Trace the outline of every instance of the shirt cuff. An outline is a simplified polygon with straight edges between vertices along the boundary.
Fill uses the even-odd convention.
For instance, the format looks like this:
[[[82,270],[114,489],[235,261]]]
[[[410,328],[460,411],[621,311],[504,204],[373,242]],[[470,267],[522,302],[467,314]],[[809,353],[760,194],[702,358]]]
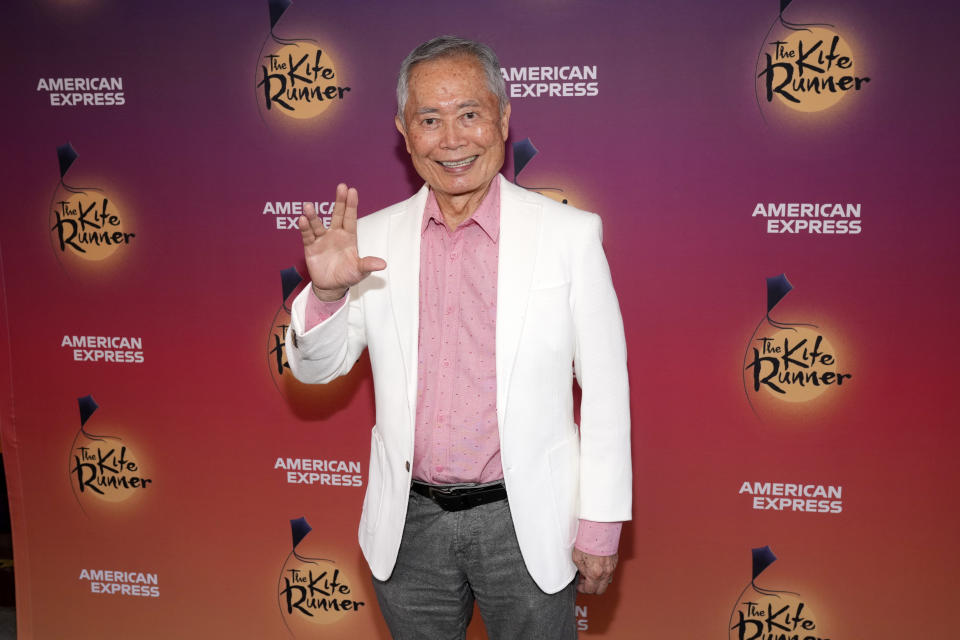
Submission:
[[[305,310],[304,327],[303,331],[307,332],[330,317],[346,303],[347,295],[345,294],[341,299],[331,302],[322,301],[315,295],[311,292],[306,301]]]
[[[576,549],[591,555],[602,556],[610,556],[617,553],[623,522],[596,522],[584,519],[580,519],[575,545]]]

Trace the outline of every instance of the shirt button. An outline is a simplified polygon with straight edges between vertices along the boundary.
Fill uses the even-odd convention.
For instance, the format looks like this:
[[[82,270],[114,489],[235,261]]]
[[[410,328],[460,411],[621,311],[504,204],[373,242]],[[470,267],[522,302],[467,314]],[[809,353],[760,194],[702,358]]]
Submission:
[[[407,461],[405,463],[405,468],[409,473],[411,466],[410,468],[410,463],[411,462]]]
[[[435,468],[436,473],[437,472],[441,472],[443,471],[443,467],[439,465],[438,464]]]

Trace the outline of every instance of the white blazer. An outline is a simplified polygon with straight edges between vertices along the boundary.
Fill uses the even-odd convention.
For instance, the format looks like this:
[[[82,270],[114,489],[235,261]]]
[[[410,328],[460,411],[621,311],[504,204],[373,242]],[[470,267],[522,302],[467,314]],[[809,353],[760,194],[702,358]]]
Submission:
[[[602,522],[630,520],[632,500],[629,398],[622,319],[601,242],[601,219],[511,184],[501,176],[501,193],[496,325],[497,412],[505,486],[521,552],[530,575],[547,594],[557,592],[569,583],[577,571],[571,559],[579,518]],[[358,220],[359,255],[384,257],[388,266],[350,289],[348,302],[328,319],[305,333],[304,323],[307,288],[295,299],[285,348],[292,373],[306,383],[324,383],[349,371],[365,347],[369,349],[375,392],[376,425],[372,429],[369,474],[359,530],[359,543],[375,577],[385,581],[393,571],[401,540],[411,481],[416,413],[421,222],[428,192],[426,186],[409,199]],[[582,390],[580,428],[574,423],[572,388],[574,374]]]

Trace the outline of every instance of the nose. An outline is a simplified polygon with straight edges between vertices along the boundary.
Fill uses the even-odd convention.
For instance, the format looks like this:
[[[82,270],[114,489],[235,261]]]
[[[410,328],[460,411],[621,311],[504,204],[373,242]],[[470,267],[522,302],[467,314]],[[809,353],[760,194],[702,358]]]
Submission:
[[[443,128],[440,142],[442,149],[457,149],[466,145],[466,141],[460,128],[456,123],[447,123]]]

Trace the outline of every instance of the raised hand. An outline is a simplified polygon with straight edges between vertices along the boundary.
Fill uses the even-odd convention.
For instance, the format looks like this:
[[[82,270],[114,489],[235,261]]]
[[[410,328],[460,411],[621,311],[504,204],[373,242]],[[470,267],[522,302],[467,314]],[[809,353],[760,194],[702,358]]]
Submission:
[[[384,269],[387,263],[379,257],[359,257],[357,246],[357,218],[358,196],[357,190],[341,183],[337,186],[335,203],[329,229],[325,228],[312,203],[304,203],[305,214],[298,218],[297,224],[301,233],[306,264],[314,293],[320,300],[333,301],[340,299],[348,288],[358,283],[372,272]]]

